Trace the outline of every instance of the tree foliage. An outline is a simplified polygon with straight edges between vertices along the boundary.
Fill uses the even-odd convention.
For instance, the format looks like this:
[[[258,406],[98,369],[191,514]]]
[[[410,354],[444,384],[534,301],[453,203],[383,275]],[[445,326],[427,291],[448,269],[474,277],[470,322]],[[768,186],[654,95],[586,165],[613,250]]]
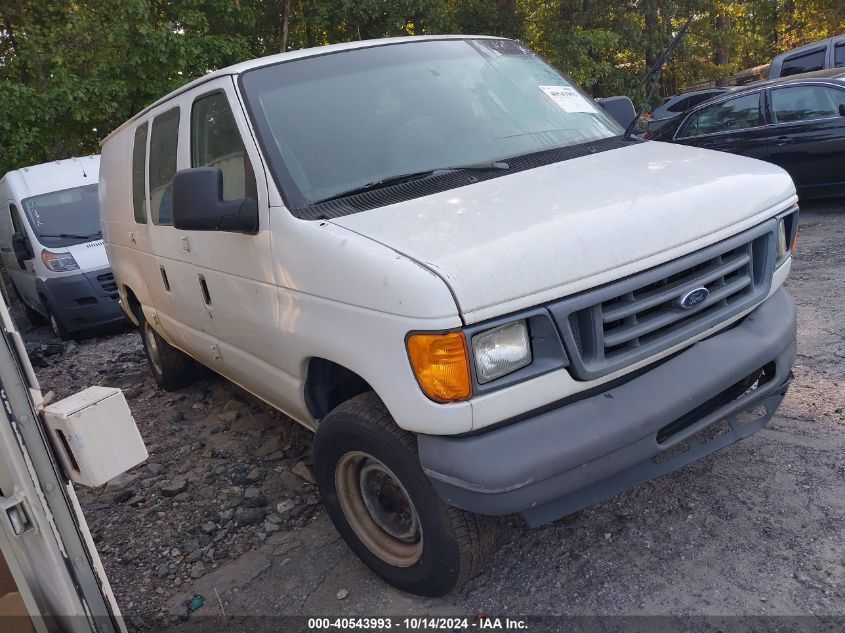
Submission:
[[[668,65],[661,81],[664,94],[698,82],[715,80],[745,68],[768,62],[774,54],[801,44],[845,32],[845,2],[837,0],[120,0],[0,0],[0,173],[19,166],[98,151],[98,142],[112,129],[150,103],[196,76],[239,61],[280,52],[286,6],[289,2],[288,50],[352,40],[393,36],[450,33],[484,33],[519,38],[597,96],[629,92],[666,45],[683,20],[692,15],[696,17],[686,39]]]

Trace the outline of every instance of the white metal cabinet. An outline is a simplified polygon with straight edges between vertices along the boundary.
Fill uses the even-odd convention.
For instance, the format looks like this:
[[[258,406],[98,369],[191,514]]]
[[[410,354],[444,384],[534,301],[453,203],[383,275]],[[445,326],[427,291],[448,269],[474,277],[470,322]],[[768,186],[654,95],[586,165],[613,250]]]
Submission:
[[[15,330],[4,302],[0,307],[0,462],[0,551],[8,564],[27,609],[32,616],[51,616],[32,618],[36,630],[80,633],[125,631],[118,609],[74,492],[62,473],[52,447],[37,416],[36,409],[41,404],[41,393],[19,336]]]

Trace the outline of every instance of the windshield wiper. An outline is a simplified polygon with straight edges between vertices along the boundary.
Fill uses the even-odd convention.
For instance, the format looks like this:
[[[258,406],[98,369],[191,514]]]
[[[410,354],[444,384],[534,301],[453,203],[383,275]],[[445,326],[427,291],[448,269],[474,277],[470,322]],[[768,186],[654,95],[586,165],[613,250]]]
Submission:
[[[40,237],[54,238],[71,239],[97,239],[102,237],[102,233],[98,232],[91,234],[74,234],[70,233],[50,234],[40,234]]]
[[[317,201],[311,204],[318,204],[396,185],[456,171],[479,171],[508,170],[510,167],[508,163],[501,161],[495,161],[440,168],[395,175],[348,190]]]

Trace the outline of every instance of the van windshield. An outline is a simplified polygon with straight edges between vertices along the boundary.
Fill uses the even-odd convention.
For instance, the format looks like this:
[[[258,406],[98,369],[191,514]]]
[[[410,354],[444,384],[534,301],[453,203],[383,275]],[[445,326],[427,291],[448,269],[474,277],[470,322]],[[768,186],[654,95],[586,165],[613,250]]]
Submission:
[[[517,41],[492,39],[422,40],[349,50],[279,63],[245,72],[241,78],[242,89],[272,170],[290,205],[299,208],[399,177],[459,166],[500,165],[509,158],[621,135],[618,125],[562,75]]]
[[[98,195],[98,184],[88,185],[52,192],[24,199],[22,204],[28,220],[40,243],[46,246],[66,246],[101,238]]]

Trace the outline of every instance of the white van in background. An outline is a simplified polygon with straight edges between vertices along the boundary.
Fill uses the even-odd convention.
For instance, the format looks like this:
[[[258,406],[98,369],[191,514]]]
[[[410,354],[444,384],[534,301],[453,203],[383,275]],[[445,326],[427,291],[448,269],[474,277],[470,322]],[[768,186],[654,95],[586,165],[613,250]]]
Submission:
[[[66,338],[83,330],[123,320],[117,291],[101,236],[98,196],[99,155],[69,159],[22,168],[8,173],[0,180],[0,254],[12,284],[24,305],[28,318],[36,322],[43,318],[48,320],[57,336]]]

